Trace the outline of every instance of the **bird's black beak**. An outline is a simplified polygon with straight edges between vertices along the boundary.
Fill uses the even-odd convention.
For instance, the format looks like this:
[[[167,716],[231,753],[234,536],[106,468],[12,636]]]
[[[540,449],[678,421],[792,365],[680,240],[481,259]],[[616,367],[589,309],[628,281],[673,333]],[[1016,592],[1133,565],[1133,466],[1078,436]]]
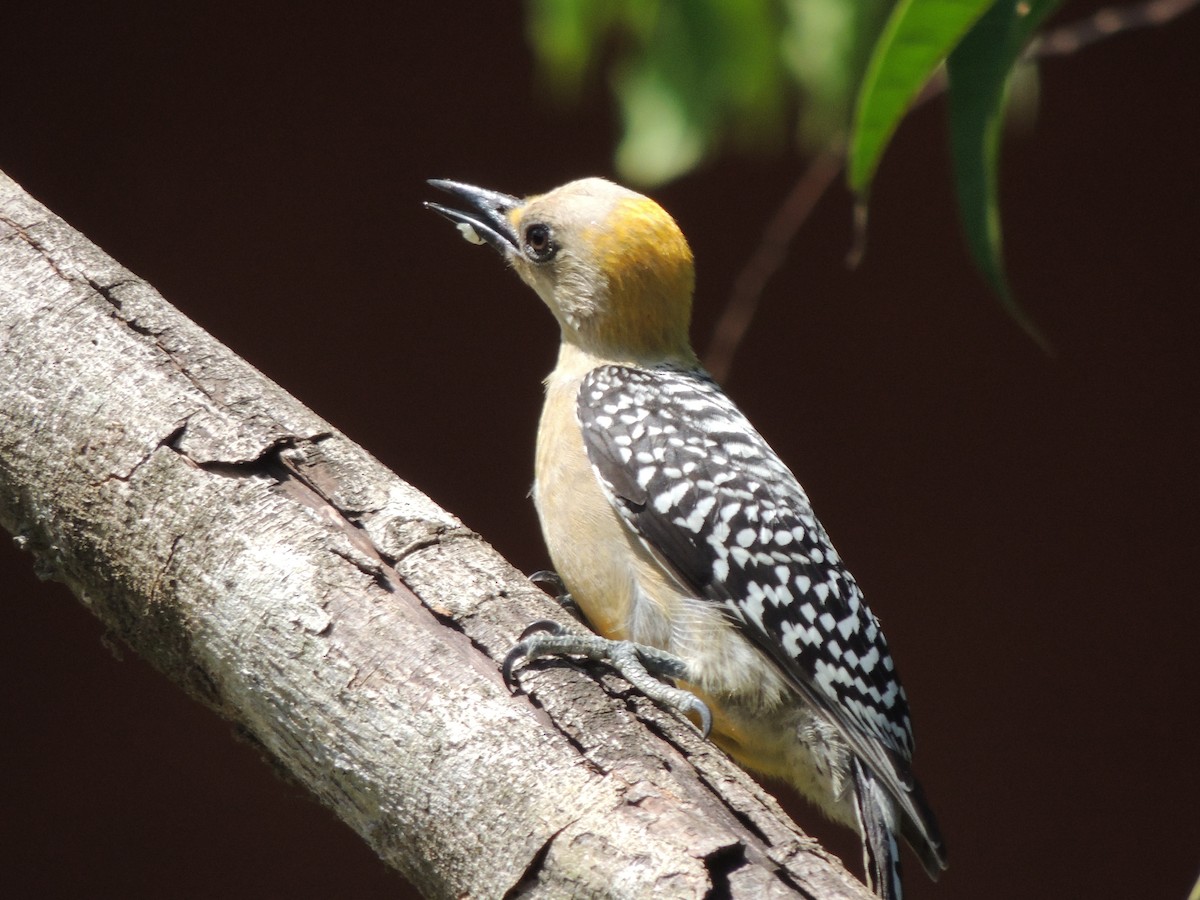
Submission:
[[[508,213],[521,204],[522,200],[509,195],[449,180],[431,179],[427,182],[434,187],[454,195],[468,204],[468,211],[462,211],[427,201],[423,206],[438,213],[456,224],[465,239],[473,243],[487,243],[507,258],[508,254],[518,249],[518,236],[507,217]]]

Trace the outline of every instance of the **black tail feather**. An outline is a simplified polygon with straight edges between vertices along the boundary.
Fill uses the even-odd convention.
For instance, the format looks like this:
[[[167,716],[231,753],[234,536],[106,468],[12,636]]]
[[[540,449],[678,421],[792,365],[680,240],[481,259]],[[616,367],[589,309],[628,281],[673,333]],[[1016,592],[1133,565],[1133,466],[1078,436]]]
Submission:
[[[914,781],[910,793],[913,803],[921,818],[919,824],[906,816],[902,816],[901,833],[919,857],[926,872],[932,880],[937,881],[940,875],[947,867],[945,844],[942,839],[935,819],[924,797],[919,784]]]
[[[896,832],[897,825],[895,805],[884,787],[856,757],[853,764],[856,793],[856,808],[864,845],[864,861],[868,885],[882,900],[901,900],[902,896],[900,855]]]

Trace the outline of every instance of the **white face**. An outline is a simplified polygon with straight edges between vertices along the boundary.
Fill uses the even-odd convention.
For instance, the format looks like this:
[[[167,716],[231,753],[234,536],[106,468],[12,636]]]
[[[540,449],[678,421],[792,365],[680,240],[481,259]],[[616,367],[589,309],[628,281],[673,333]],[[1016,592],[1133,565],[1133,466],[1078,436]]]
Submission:
[[[640,194],[599,178],[583,179],[526,200],[457,182],[435,181],[430,183],[469,202],[469,212],[429,203],[431,208],[454,221],[464,238],[473,243],[487,243],[500,252],[557,317],[565,339],[598,355],[617,354],[629,359],[691,358],[687,337],[694,277],[691,252],[676,223],[658,204]]]
[[[610,279],[596,251],[596,237],[604,228],[618,201],[641,196],[602,179],[588,179],[571,183],[534,199],[509,213],[518,237],[518,246],[508,253],[512,264],[523,280],[535,290],[565,328],[577,331],[602,308],[607,298]]]
[[[584,179],[514,207],[506,216],[517,238],[508,255],[519,276],[535,290],[558,319],[566,338],[595,354],[643,360],[691,357],[688,333],[694,277],[691,250],[675,222],[657,203],[635,192],[600,179]]]

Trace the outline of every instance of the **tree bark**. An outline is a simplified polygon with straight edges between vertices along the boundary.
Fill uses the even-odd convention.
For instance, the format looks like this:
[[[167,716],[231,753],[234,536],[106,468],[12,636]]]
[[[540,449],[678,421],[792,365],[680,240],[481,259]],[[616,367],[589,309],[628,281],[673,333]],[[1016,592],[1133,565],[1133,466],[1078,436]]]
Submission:
[[[261,747],[265,755],[343,820],[428,897],[597,896],[869,897],[864,888],[791,823],[773,799],[678,716],[655,707],[602,667],[548,660],[521,669],[522,694],[512,694],[502,682],[497,664],[529,621],[565,615],[472,532],[167,304],[156,292],[31,198],[0,172],[0,522],[34,558],[39,574],[60,580],[122,641]]]

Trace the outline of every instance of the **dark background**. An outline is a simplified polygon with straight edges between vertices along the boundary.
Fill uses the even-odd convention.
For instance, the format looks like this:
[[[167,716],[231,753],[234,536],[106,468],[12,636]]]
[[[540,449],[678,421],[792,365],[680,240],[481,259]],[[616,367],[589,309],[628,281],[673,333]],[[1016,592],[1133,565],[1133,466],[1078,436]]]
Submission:
[[[824,522],[885,623],[915,710],[918,769],[949,841],[951,868],[935,888],[908,859],[911,898],[1183,897],[1200,870],[1200,675],[1197,664],[1197,278],[1200,13],[1164,28],[1130,34],[1045,66],[1041,116],[1033,134],[1007,142],[1002,186],[1009,266],[1016,292],[1059,351],[1046,357],[1001,312],[969,264],[953,219],[942,103],[929,104],[903,126],[878,175],[866,264],[847,272],[849,199],[839,187],[824,199],[774,282],[726,386],[807,485]],[[455,177],[515,193],[538,192],[580,175],[608,173],[617,124],[601,81],[580,110],[550,109],[536,89],[516,5],[360,3],[337,15],[298,3],[21,5],[7,7],[0,93],[0,167],[179,307],[481,533],[526,572],[546,565],[528,492],[541,377],[552,367],[557,332],[548,314],[489,251],[467,246],[447,223],[420,209],[427,176]],[[395,896],[405,888],[348,829],[273,773],[220,722],[119,647],[61,586],[39,584],[26,557],[2,541],[0,868],[7,896]],[[803,162],[791,157],[725,159],[653,194],[678,218],[699,259],[696,341],[702,350],[735,277]],[[818,832],[858,871],[857,840],[827,826]],[[815,815],[798,805],[798,821],[818,829]],[[1092,7],[1069,3],[1062,20]]]

